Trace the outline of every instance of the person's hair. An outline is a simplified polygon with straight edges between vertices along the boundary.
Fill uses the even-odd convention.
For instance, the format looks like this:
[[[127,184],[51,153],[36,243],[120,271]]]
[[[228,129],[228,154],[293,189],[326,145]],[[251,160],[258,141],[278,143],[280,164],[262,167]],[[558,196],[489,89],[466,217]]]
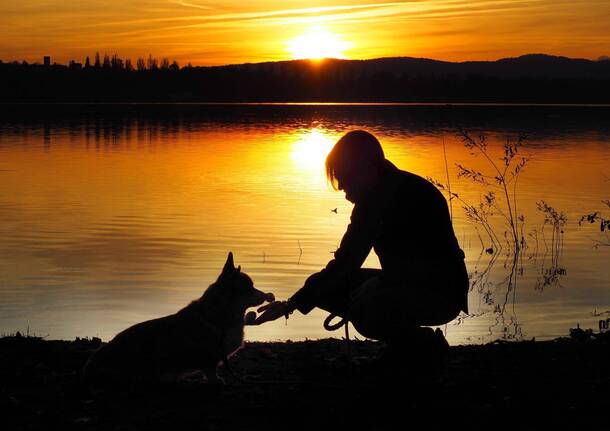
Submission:
[[[326,158],[325,164],[327,179],[336,191],[338,187],[337,175],[341,176],[347,174],[351,174],[354,167],[359,167],[363,166],[364,162],[373,166],[379,166],[385,158],[384,152],[378,140],[371,133],[361,130],[355,130],[347,133],[338,140]]]

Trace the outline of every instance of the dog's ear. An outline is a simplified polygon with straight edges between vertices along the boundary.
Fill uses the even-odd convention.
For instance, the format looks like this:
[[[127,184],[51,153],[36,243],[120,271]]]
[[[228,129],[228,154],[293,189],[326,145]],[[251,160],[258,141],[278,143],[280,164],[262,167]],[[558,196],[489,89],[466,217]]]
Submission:
[[[228,275],[234,273],[236,269],[234,265],[233,255],[232,252],[229,252],[226,263],[225,264],[222,271],[221,275]]]

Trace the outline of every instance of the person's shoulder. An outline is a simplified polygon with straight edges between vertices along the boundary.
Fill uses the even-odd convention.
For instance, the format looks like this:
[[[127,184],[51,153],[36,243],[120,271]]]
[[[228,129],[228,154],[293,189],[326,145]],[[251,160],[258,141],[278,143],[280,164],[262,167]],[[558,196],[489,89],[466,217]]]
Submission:
[[[395,173],[394,174],[402,184],[406,186],[419,187],[423,189],[432,189],[437,190],[435,186],[431,182],[419,175],[412,172],[400,169],[396,167]]]
[[[402,191],[407,192],[412,195],[428,196],[430,198],[444,198],[441,192],[431,182],[419,175],[412,172],[396,168],[395,175],[399,187]]]

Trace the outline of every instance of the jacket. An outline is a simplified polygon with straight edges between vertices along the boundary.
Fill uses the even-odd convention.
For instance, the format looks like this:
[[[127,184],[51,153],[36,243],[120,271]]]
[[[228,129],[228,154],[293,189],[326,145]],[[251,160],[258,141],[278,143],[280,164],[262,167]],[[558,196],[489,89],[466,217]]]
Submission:
[[[448,271],[452,280],[446,288],[448,294],[459,303],[461,310],[467,312],[468,277],[463,260],[465,255],[460,248],[451,223],[447,203],[441,192],[431,183],[418,175],[401,170],[386,159],[378,182],[361,201],[355,203],[350,219],[350,223],[333,258],[322,271],[310,277],[305,284],[290,300],[299,311],[306,314],[314,308],[321,295],[330,294],[333,287],[341,285],[341,280],[351,272],[360,268],[372,247],[379,258],[384,278],[387,282],[399,285],[409,285],[410,273],[417,270],[418,263],[429,262],[439,266],[439,271]]]

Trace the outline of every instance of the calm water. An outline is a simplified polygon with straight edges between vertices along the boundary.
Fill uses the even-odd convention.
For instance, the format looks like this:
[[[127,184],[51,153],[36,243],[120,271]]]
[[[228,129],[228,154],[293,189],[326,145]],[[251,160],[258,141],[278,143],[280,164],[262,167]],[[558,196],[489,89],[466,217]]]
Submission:
[[[471,314],[447,325],[447,338],[454,344],[485,341],[503,337],[552,337],[566,334],[569,327],[597,325],[594,314],[610,310],[610,247],[595,248],[596,241],[609,241],[595,226],[577,226],[581,215],[598,210],[610,216],[601,199],[610,199],[610,109],[585,107],[301,106],[131,106],[58,109],[54,108],[28,110],[0,119],[0,332],[29,331],[52,338],[99,336],[106,340],[133,323],[174,312],[198,296],[216,277],[230,249],[237,261],[260,288],[284,300],[300,287],[308,275],[324,266],[336,248],[349,219],[351,205],[326,185],[322,160],[335,141],[350,128],[364,128],[378,135],[388,157],[403,169],[447,182],[443,151],[445,146],[452,189],[468,202],[477,205],[487,189],[457,175],[456,163],[487,172],[485,159],[471,155],[456,134],[458,127],[486,135],[493,160],[500,158],[504,139],[524,132],[527,136],[522,152],[531,159],[519,179],[517,193],[518,213],[525,216],[523,231],[529,245],[514,270],[505,249],[493,255],[482,251],[490,245],[481,228],[467,220],[459,202],[453,201],[454,224],[472,276]],[[261,340],[318,338],[330,335],[322,329],[323,313],[314,311],[307,316],[293,315],[287,323],[282,320],[247,330],[247,338]],[[554,254],[550,244],[552,231],[535,205],[541,198],[567,216],[562,247]],[[490,217],[500,239],[505,236],[500,214]],[[379,266],[373,253],[365,265]],[[476,229],[483,236],[483,248]]]

